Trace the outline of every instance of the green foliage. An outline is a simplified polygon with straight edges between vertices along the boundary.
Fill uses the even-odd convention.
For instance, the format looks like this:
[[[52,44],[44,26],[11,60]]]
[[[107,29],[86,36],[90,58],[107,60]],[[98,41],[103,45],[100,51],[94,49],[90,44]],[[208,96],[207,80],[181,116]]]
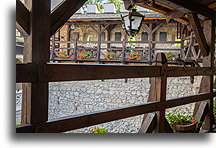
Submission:
[[[94,39],[94,35],[88,35],[87,37],[87,41],[93,41]]]
[[[108,0],[107,2],[111,3],[115,3],[117,8],[116,11],[118,13],[120,13],[120,4],[124,2],[121,0]]]
[[[16,121],[16,125],[20,125],[22,123],[20,121]]]
[[[115,52],[108,50],[105,54],[105,56],[104,56],[107,60],[111,60],[116,59],[117,55],[116,52]]]
[[[24,43],[24,38],[22,37],[16,37],[16,42],[23,43]]]
[[[174,59],[178,58],[178,56],[172,52],[166,52],[164,53],[168,61],[169,60],[176,60]]]
[[[97,5],[100,12],[102,12],[103,8],[104,10],[103,4],[107,2],[110,3],[115,3],[117,8],[116,12],[120,12],[120,4],[124,2],[121,0],[89,0],[84,4],[96,4]]]
[[[94,127],[92,131],[91,129],[91,133],[108,133],[108,130],[107,130],[103,128]]]
[[[185,112],[181,110],[183,109],[179,108],[175,108],[177,109],[172,110],[167,113],[166,114],[166,118],[172,128],[174,128],[175,125],[183,125],[187,124],[192,123],[192,119],[193,120],[195,121],[193,116],[191,112],[188,110]]]

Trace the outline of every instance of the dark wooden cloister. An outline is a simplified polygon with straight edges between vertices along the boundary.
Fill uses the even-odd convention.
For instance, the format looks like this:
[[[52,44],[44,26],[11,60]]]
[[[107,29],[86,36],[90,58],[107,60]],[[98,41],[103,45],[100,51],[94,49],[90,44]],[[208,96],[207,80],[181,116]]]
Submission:
[[[64,25],[71,16],[84,4],[86,0],[65,0],[56,8],[51,12],[50,8],[51,0],[26,0],[24,4],[20,0],[16,0],[17,5],[16,14],[16,24],[17,28],[25,36],[24,59],[24,64],[16,64],[16,83],[23,83],[23,96],[22,125],[16,127],[16,133],[52,133],[63,132],[121,119],[138,115],[145,114],[139,133],[146,133],[157,132],[162,133],[169,132],[173,132],[165,118],[165,109],[190,103],[197,102],[194,111],[194,115],[197,121],[205,121],[204,129],[208,132],[211,132],[215,123],[213,112],[213,99],[216,95],[213,91],[213,86],[214,82],[213,78],[215,73],[214,64],[215,38],[215,12],[216,4],[215,0],[155,0],[156,3],[152,6],[147,5],[143,0],[124,0],[126,8],[129,8],[132,3],[155,11],[164,14],[168,23],[172,19],[183,24],[181,42],[189,39],[191,43],[186,54],[182,56],[186,57],[191,55],[201,58],[202,64],[197,64],[194,66],[169,66],[164,54],[157,54],[154,59],[153,64],[148,66],[138,65],[114,65],[96,64],[50,63],[50,39],[62,25]],[[48,120],[48,96],[49,82],[74,81],[131,78],[143,78],[145,77],[151,78],[151,85],[149,94],[148,103],[90,113],[86,114],[70,116],[53,120]],[[203,76],[202,79],[199,94],[166,100],[167,77],[180,77],[186,76],[192,77],[197,76]]]

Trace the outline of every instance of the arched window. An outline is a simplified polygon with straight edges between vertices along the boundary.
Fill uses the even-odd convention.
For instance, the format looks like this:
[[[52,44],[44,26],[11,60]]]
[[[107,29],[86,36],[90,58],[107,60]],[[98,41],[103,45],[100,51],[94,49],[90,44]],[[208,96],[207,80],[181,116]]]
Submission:
[[[101,41],[105,41],[105,34],[104,31],[101,35]]]
[[[160,41],[167,41],[167,32],[160,32]]]
[[[71,40],[74,41],[79,40],[79,33],[77,32],[73,32],[71,35]]]
[[[121,41],[121,32],[116,32],[115,35],[115,41]]]
[[[146,32],[142,32],[141,39],[141,41],[148,41],[148,33]]]

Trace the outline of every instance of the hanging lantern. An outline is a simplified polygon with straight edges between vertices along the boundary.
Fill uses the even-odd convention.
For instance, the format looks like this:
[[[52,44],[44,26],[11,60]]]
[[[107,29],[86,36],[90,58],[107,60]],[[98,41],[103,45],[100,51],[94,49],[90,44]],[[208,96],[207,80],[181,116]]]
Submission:
[[[132,9],[131,13],[130,11],[129,14],[125,16],[121,16],[122,18],[123,23],[123,27],[128,35],[131,36],[135,36],[140,30],[142,23],[144,19],[144,15],[141,14],[136,11],[136,9]]]

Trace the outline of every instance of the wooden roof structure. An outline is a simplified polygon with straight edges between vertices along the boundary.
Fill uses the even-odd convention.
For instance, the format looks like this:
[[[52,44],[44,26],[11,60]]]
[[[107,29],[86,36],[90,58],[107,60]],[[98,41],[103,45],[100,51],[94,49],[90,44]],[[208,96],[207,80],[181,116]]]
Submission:
[[[152,6],[147,5],[149,4],[143,3],[147,0],[124,0],[125,4],[127,8],[125,9],[127,9],[132,5],[130,4],[135,4],[145,8],[147,8],[156,12],[158,12],[167,16],[167,18],[174,18],[174,20],[178,21],[184,24],[189,24],[188,17],[184,15],[187,13],[198,13],[202,19],[208,18],[215,19],[216,0],[189,0],[191,1],[185,0],[155,0],[155,4]],[[150,1],[152,0],[148,0]]]
[[[194,115],[198,122],[205,122],[203,129],[211,132],[215,124],[213,112],[213,99],[216,95],[213,91],[214,60],[215,23],[215,0],[155,0],[156,4],[150,8],[144,4],[145,0],[124,0],[128,9],[132,3],[148,8],[161,13],[167,15],[169,19],[174,19],[180,22],[188,24],[196,38],[199,47],[203,56],[203,66],[189,67],[183,67],[167,66],[165,54],[158,54],[155,59],[155,63],[149,66],[135,65],[106,65],[102,64],[98,65],[86,64],[66,64],[62,63],[58,64],[53,63],[49,63],[50,53],[50,38],[85,2],[85,0],[65,0],[53,11],[50,10],[51,0],[26,0],[23,4],[20,0],[16,0],[16,22],[17,28],[25,34],[24,57],[24,63],[16,65],[16,83],[23,83],[23,90],[22,125],[16,127],[16,133],[50,133],[63,132],[86,127],[98,124],[126,118],[138,115],[145,114],[140,132],[142,133],[157,132],[161,133],[168,132],[173,132],[165,118],[165,109],[190,103],[197,102],[194,111]],[[90,113],[79,115],[74,115],[53,120],[48,120],[48,109],[49,87],[49,82],[73,81],[111,79],[134,78],[143,78],[145,77],[151,77],[151,85],[149,95],[149,102],[131,106]],[[193,78],[195,76],[203,76],[200,87],[199,94],[166,100],[167,77],[180,77],[188,76]]]

